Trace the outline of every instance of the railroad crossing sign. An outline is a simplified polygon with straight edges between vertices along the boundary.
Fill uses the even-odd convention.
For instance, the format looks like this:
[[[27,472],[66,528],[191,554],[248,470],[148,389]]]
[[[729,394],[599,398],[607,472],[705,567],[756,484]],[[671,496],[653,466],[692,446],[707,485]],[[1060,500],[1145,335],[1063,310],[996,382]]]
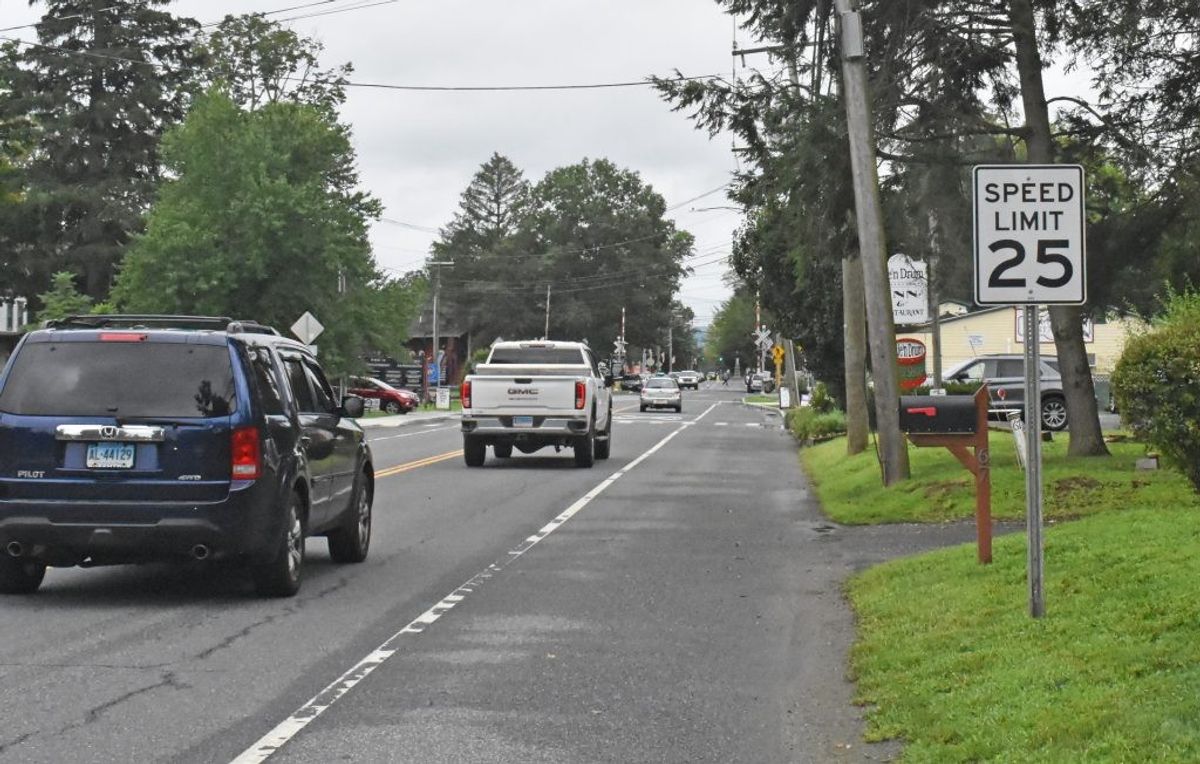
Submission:
[[[1084,169],[1077,165],[1014,165],[975,166],[974,171],[974,224],[975,302],[982,305],[1083,304],[1086,300],[1085,215]]]
[[[615,355],[623,358],[626,354],[627,342],[622,338],[618,338],[614,343]]]
[[[764,351],[771,347],[774,343],[770,335],[770,331],[763,325],[752,334],[756,337],[755,342],[759,349]]]
[[[290,328],[294,335],[302,342],[307,345],[311,345],[316,338],[324,331],[324,327],[310,312],[305,311],[302,315]]]

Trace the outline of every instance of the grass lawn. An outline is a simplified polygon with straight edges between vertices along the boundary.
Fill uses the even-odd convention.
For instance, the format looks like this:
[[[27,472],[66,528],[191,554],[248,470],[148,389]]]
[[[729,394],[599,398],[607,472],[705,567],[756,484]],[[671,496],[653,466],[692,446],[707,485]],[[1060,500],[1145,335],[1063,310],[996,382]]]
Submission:
[[[1006,761],[1053,762],[1102,761],[1200,761],[1200,498],[1183,477],[1169,470],[1136,472],[1133,463],[1145,450],[1135,443],[1113,443],[1111,459],[1067,459],[1065,437],[1045,448],[1046,514],[1053,519],[1084,518],[1048,529],[1045,538],[1045,619],[1027,617],[1025,534],[996,538],[992,566],[977,565],[973,543],[880,565],[856,576],[846,587],[858,620],[858,639],[850,658],[860,704],[865,705],[869,740],[898,739],[904,742],[903,759],[916,762]],[[804,462],[830,515],[842,522],[938,521],[970,517],[974,503],[969,475],[944,449],[911,449],[913,481],[883,490],[873,452],[847,460],[844,438],[804,450]],[[1011,434],[992,432],[994,514],[1011,520],[1024,516],[1023,476],[1016,464]]]
[[[912,479],[886,491],[881,488],[879,467],[873,447],[854,457],[846,457],[844,437],[802,450],[801,458],[827,514],[838,523],[865,524],[900,522],[940,522],[974,517],[973,477],[946,449],[909,447]],[[1044,513],[1049,523],[1135,506],[1152,507],[1175,506],[1185,481],[1170,470],[1135,471],[1134,462],[1145,454],[1145,446],[1134,442],[1109,443],[1112,458],[1066,457],[1066,434],[1043,446]],[[1025,518],[1024,474],[1017,462],[1013,436],[1008,432],[992,431],[990,437],[993,518],[1015,520]]]
[[[906,762],[1003,761],[1069,762],[1086,761],[1200,761],[1200,502],[1179,479],[1174,503],[1158,510],[1133,508],[1146,502],[1050,529],[1045,538],[1047,617],[1036,622],[1026,615],[1025,543],[1023,534],[996,539],[994,565],[976,565],[973,544],[880,565],[858,576],[848,586],[860,629],[850,662],[858,684],[858,701],[867,707],[868,740],[902,739]]]
[[[779,399],[777,395],[752,394],[754,395],[748,395],[743,398],[743,402],[750,404],[778,404]]]

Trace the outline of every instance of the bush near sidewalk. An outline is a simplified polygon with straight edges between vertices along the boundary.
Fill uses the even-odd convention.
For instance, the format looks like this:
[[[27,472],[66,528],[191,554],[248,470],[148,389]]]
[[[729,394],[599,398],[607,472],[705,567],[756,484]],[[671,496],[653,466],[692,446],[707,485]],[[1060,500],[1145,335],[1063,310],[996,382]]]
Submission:
[[[1175,502],[1162,508],[1106,513],[1050,529],[1045,536],[1045,618],[1036,621],[1026,616],[1025,543],[1023,534],[997,538],[993,566],[977,565],[973,544],[880,565],[854,578],[848,587],[860,631],[850,662],[857,681],[857,702],[865,706],[869,740],[904,740],[903,760],[917,762],[1200,761],[1200,551],[1200,501],[1177,475]],[[881,498],[874,494],[862,497],[864,504]]]
[[[864,524],[910,522],[944,522],[974,517],[974,478],[946,449],[908,447],[913,478],[886,490],[881,487],[878,461],[874,449],[848,458],[844,437],[801,450],[801,459],[824,509],[831,519],[844,524]],[[1136,471],[1135,460],[1145,455],[1145,445],[1130,441],[1109,443],[1112,458],[1067,457],[1065,437],[1043,445],[1044,511],[1049,523],[1132,507],[1167,507],[1190,501],[1188,483],[1171,471]],[[1025,512],[1024,474],[1017,462],[1014,440],[1010,433],[992,430],[990,436],[993,517],[999,520],[1023,520]]]
[[[834,435],[844,434],[846,430],[845,414],[838,410],[830,410],[826,414],[812,407],[799,407],[788,410],[785,414],[785,423],[787,427],[798,440],[805,442],[824,439]]]
[[[1152,330],[1131,339],[1126,346],[1112,376],[1113,393],[1123,418],[1139,436],[1159,450],[1167,463],[1185,474],[1200,492],[1200,291],[1168,295],[1165,312]]]

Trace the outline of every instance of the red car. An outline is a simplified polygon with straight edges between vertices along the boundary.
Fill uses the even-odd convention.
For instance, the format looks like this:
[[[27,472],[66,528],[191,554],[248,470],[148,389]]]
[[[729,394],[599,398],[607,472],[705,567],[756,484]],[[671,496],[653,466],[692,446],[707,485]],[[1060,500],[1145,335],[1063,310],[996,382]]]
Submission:
[[[396,388],[381,380],[373,378],[351,378],[349,393],[370,400],[378,400],[380,410],[393,414],[405,414],[414,409],[419,403],[418,395],[406,389]]]

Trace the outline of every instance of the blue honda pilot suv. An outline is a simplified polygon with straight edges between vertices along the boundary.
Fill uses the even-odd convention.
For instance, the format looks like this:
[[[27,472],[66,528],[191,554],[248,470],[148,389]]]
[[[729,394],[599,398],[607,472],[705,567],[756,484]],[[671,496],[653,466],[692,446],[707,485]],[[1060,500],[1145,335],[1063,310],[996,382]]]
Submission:
[[[371,453],[355,418],[362,415],[363,401],[350,395],[339,401],[309,348],[259,324],[214,317],[108,315],[70,317],[23,336],[0,376],[0,593],[30,593],[40,586],[47,566],[91,566],[155,561],[232,559],[247,562],[260,595],[291,596],[299,590],[307,536],[326,535],[332,559],[349,564],[365,560],[370,544],[374,474]]]

